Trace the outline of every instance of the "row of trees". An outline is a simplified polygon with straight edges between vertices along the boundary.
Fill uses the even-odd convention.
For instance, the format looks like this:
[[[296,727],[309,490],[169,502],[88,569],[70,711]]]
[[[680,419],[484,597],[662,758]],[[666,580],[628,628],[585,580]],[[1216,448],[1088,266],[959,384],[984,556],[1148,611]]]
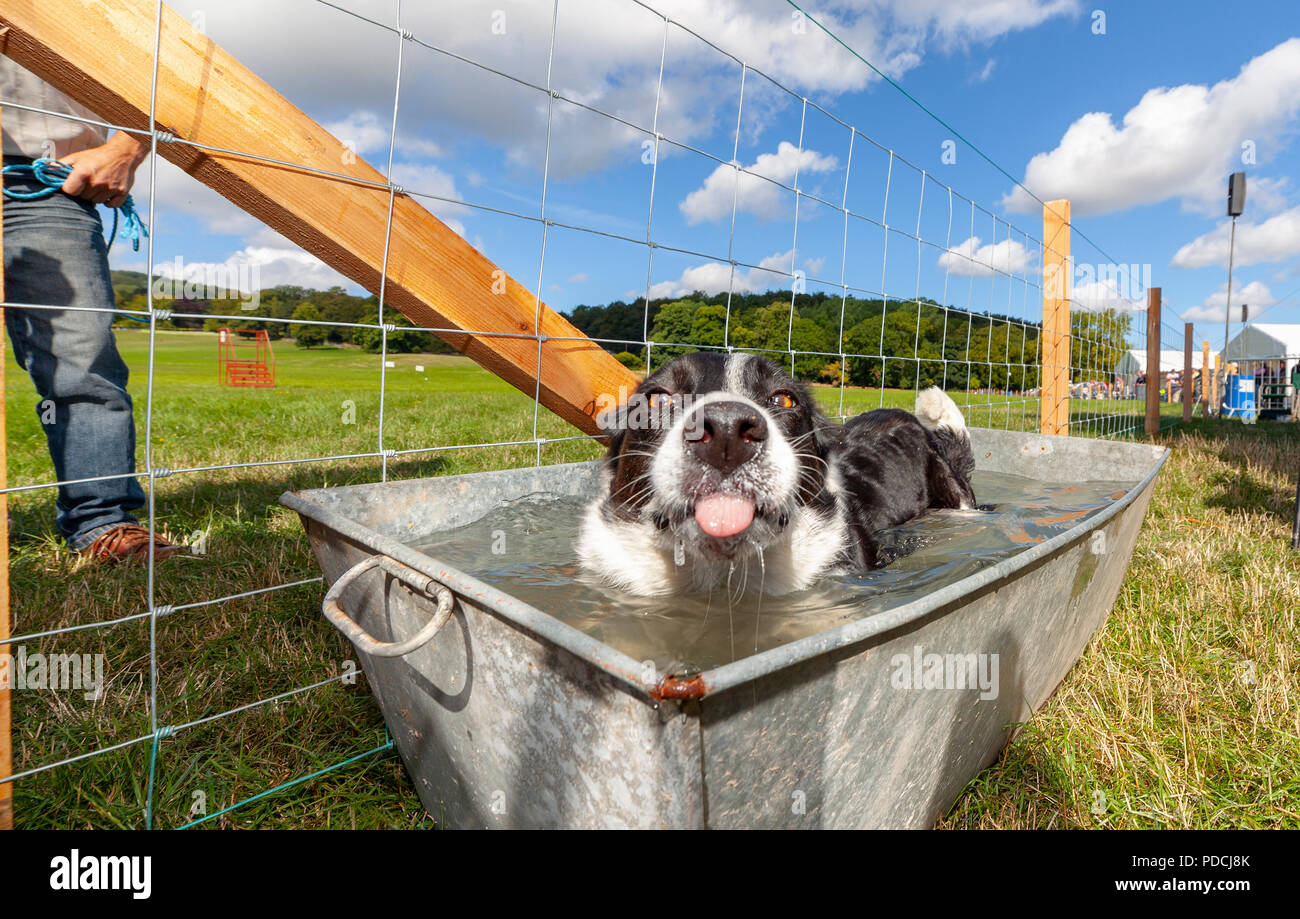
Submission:
[[[646,327],[654,346],[649,358],[655,366],[702,346],[729,346],[765,354],[789,366],[798,378],[838,383],[842,374],[853,385],[901,387],[939,385],[1010,390],[1034,389],[1039,383],[1040,326],[1007,316],[973,314],[946,308],[929,299],[885,302],[820,294],[795,296],[793,305],[789,293],[731,296],[729,311],[726,294],[709,297],[697,293],[690,298],[666,301],[617,303],[605,307],[581,306],[572,312],[573,323],[593,338],[606,339],[606,347],[631,366],[644,366],[648,349],[625,344],[643,340]],[[1129,344],[1132,316],[1113,311],[1077,313],[1072,320],[1071,365],[1092,378],[1108,379]],[[841,352],[847,355],[843,369],[838,359]]]
[[[249,297],[194,299],[154,296],[155,307],[172,310],[173,314],[161,327],[174,329],[215,331],[223,326],[233,329],[264,329],[273,341],[291,336],[301,348],[349,344],[378,352],[382,336],[378,329],[306,324],[312,322],[327,322],[378,325],[378,301],[376,296],[357,297],[336,286],[324,291],[290,285],[281,285],[259,291],[255,300]],[[384,320],[398,327],[388,337],[388,350],[397,353],[413,352],[455,353],[453,348],[431,333],[413,329],[410,321],[395,308],[385,309]],[[113,278],[118,307],[124,310],[146,310],[148,277],[140,272],[114,271]],[[231,316],[240,318],[217,319],[210,316]],[[131,321],[122,317],[118,323],[127,324]],[[290,321],[267,322],[267,318]]]
[[[1040,326],[1002,315],[973,315],[926,299],[886,302],[824,293],[798,294],[776,291],[759,294],[694,294],[690,297],[576,306],[570,316],[572,323],[632,368],[645,368],[648,340],[656,343],[648,357],[656,366],[699,347],[730,347],[763,353],[791,367],[798,378],[838,383],[842,376],[855,385],[901,387],[938,384],[964,388],[1033,389],[1039,384]],[[379,329],[309,324],[317,321],[375,326],[378,320],[378,298],[352,296],[339,286],[323,291],[282,284],[259,292],[252,310],[247,299],[197,299],[154,297],[155,305],[174,311],[166,326],[179,329],[265,329],[272,340],[290,336],[302,347],[350,344],[372,351],[380,349]],[[1097,312],[1078,311],[1072,316],[1071,363],[1080,379],[1109,379],[1130,341],[1132,315],[1113,310]],[[396,309],[386,309],[384,319],[398,328],[387,336],[389,351],[454,353],[454,349],[431,333],[419,331]],[[120,309],[145,310],[147,275],[118,271],[112,275]]]

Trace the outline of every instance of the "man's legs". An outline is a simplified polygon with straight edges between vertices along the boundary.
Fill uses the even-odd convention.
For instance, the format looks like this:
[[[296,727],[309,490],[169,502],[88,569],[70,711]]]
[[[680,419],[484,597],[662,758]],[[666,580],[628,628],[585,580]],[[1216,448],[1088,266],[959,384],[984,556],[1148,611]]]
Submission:
[[[144,493],[134,474],[135,433],[131,399],[126,390],[128,371],[118,352],[111,328],[113,313],[66,309],[6,309],[6,324],[18,360],[30,374],[40,397],[37,409],[59,481],[121,476],[59,487],[57,525],[72,550],[83,550],[102,534],[122,524],[137,522],[130,512],[144,505]],[[114,300],[101,221],[93,204],[58,193],[36,201],[4,201],[5,294],[7,302],[59,306],[113,308]],[[40,186],[10,181],[7,186],[26,192]]]

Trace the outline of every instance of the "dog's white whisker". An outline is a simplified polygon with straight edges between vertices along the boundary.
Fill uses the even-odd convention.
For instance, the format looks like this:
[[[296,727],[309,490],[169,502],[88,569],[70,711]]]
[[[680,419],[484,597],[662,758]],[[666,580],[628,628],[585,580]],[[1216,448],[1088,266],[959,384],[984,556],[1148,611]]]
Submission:
[[[729,636],[731,651],[731,660],[735,661],[734,626],[733,602],[730,589],[732,572],[733,574],[735,567],[734,561],[728,565],[727,585],[728,614],[729,624]]]

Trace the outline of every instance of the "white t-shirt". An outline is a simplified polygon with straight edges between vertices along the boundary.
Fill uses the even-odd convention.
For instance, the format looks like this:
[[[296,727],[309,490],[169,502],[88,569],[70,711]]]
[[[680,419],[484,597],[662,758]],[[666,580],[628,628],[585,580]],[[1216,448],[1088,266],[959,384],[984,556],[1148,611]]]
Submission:
[[[104,144],[108,138],[108,129],[76,120],[37,113],[4,105],[0,111],[4,155],[22,155],[33,159],[41,157],[59,158],[70,153]],[[0,55],[0,101],[18,103],[46,110],[94,119],[94,114],[6,56]]]

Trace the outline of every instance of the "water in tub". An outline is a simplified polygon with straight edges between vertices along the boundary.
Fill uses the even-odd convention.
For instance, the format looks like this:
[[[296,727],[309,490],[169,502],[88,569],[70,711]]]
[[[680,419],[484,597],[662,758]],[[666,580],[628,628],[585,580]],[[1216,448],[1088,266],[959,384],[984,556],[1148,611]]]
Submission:
[[[535,494],[499,506],[473,523],[441,533],[418,549],[544,611],[640,661],[653,661],[661,671],[682,674],[712,668],[912,601],[1040,543],[1094,515],[1127,492],[1132,483],[1110,482],[1051,484],[1007,474],[977,471],[972,479],[980,506],[978,511],[934,511],[881,535],[888,566],[862,575],[829,577],[811,590],[780,597],[758,596],[752,589],[733,599],[742,577],[758,578],[758,570],[736,570],[731,593],[721,587],[711,594],[642,599],[582,579],[573,545],[587,499]]]

